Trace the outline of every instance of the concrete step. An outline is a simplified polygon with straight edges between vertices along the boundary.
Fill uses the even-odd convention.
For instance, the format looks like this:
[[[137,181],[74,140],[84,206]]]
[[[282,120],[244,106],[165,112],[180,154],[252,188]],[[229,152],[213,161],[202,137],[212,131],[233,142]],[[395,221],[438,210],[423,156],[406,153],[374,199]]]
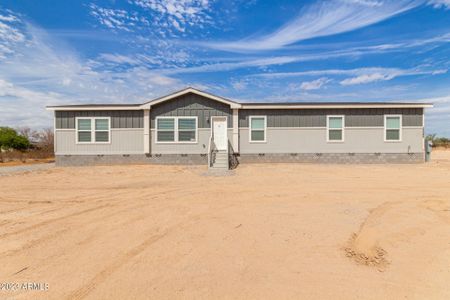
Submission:
[[[217,157],[216,156],[215,161],[228,161],[228,157]]]
[[[226,170],[230,169],[226,166],[214,166],[212,167],[211,168],[211,169],[218,170]]]
[[[219,151],[221,150],[217,151],[218,150],[214,151],[214,153],[219,154],[227,154],[227,151]]]

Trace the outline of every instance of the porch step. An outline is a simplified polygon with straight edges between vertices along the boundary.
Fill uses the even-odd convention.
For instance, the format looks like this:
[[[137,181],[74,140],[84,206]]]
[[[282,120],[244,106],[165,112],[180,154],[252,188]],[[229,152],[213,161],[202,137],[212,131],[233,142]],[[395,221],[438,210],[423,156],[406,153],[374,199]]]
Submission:
[[[222,151],[218,150],[220,151],[216,151],[215,156],[215,160],[212,167],[214,169],[223,169],[228,170],[229,166],[228,159],[228,154],[227,152],[223,150]]]

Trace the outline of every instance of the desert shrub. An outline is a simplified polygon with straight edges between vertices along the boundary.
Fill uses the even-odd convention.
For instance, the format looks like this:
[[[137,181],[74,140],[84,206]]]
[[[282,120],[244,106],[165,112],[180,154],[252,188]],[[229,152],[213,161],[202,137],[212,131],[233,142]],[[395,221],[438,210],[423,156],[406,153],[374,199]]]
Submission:
[[[0,151],[11,150],[11,149],[16,150],[22,150],[22,151],[30,148],[31,144],[27,137],[18,134],[17,131],[11,128],[7,127],[0,127]]]
[[[445,137],[439,137],[435,134],[429,134],[431,135],[427,135],[426,138],[427,141],[431,141],[433,143],[433,147],[440,147],[449,148],[450,146],[450,139]]]
[[[20,128],[16,130],[6,127],[0,127],[0,162],[13,161],[19,160],[24,162],[28,159],[42,159],[53,158],[54,154],[54,145],[53,147],[54,134],[52,129],[32,130],[28,127]]]

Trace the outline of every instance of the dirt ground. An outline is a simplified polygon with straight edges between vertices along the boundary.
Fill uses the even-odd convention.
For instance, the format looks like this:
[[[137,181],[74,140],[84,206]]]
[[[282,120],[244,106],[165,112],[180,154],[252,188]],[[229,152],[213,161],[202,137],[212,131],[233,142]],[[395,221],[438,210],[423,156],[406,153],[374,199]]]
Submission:
[[[27,299],[231,299],[450,299],[450,151],[433,152],[434,161],[427,164],[405,165],[340,165],[280,164],[240,165],[232,176],[205,176],[206,167],[154,166],[150,165],[58,168],[0,177],[0,298]]]
[[[19,166],[24,165],[31,165],[38,164],[49,163],[54,162],[54,158],[47,158],[43,159],[28,159],[21,161],[23,160],[14,160],[10,161],[0,162],[0,168],[3,167]]]

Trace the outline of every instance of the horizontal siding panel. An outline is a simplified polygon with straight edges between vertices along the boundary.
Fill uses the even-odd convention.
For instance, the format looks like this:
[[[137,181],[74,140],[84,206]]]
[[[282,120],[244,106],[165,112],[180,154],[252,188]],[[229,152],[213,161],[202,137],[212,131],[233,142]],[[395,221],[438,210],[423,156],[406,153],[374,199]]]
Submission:
[[[156,140],[155,130],[151,130],[151,151],[152,155],[161,154],[208,154],[208,147],[211,135],[211,131],[208,127],[204,129],[199,129],[197,139],[198,137],[197,143],[156,143],[155,138]],[[229,143],[232,144],[232,130],[228,128],[227,134]]]
[[[107,144],[76,144],[76,130],[56,130],[56,154],[87,154],[91,153],[100,154],[112,154],[116,153],[125,154],[129,154],[144,153],[143,129],[124,129],[120,130],[111,130],[111,143]]]
[[[377,152],[382,153],[421,153],[423,145],[422,128],[402,128],[402,141],[393,143],[391,142],[384,142],[384,128],[349,128],[345,129],[345,140],[341,143],[331,143],[327,142],[327,130],[324,128],[313,128],[307,129],[297,128],[287,129],[267,128],[267,143],[249,143],[249,129],[243,128],[239,130],[240,144],[240,154],[277,153],[373,153]]]

